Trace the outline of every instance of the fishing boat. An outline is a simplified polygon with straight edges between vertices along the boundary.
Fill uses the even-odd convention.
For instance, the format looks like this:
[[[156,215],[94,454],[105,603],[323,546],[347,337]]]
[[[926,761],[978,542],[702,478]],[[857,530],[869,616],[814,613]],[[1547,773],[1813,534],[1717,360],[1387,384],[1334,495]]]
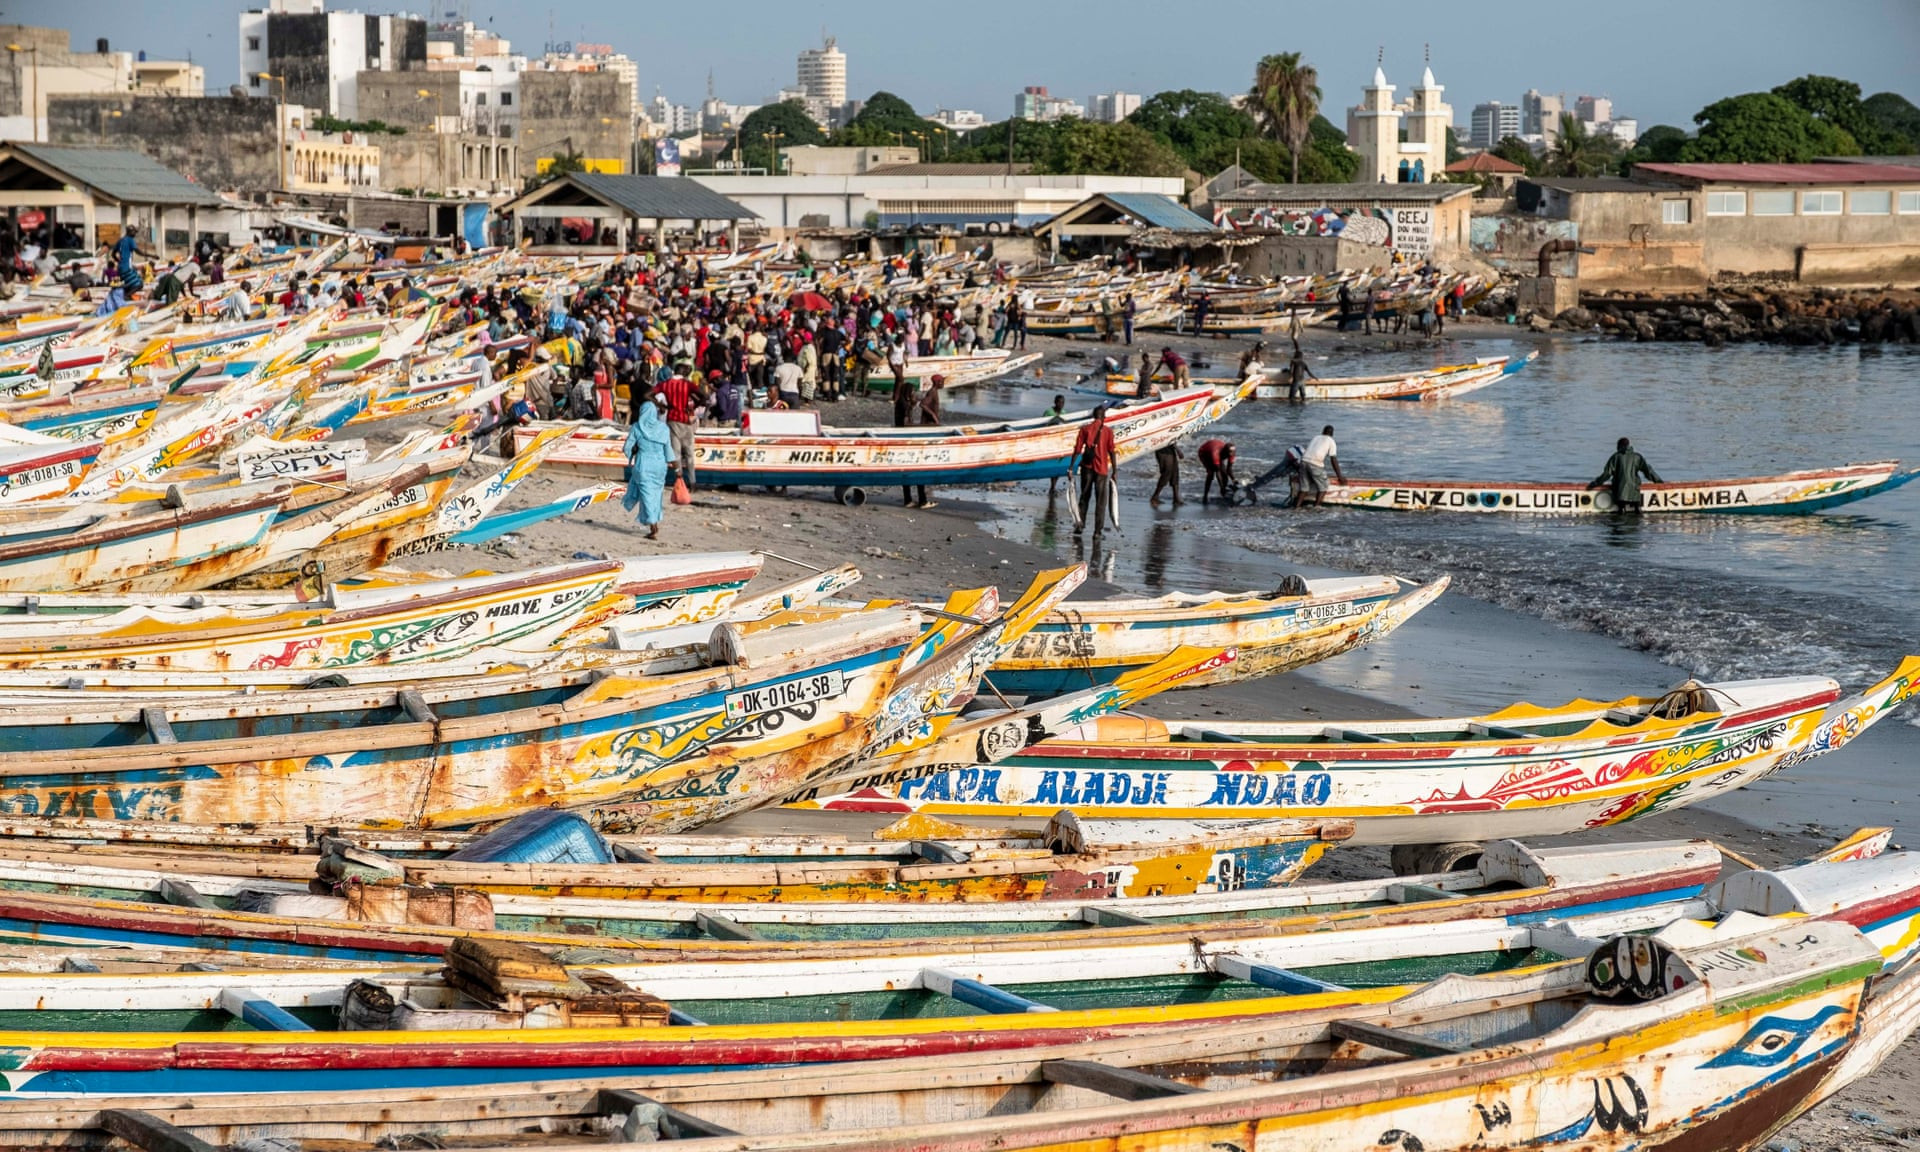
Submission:
[[[7,821],[14,838],[0,847],[0,922],[45,947],[105,946],[413,962],[441,957],[456,938],[473,934],[563,954],[586,945],[635,960],[673,956],[718,939],[740,943],[715,958],[778,960],[809,954],[843,958],[976,948],[1105,946],[1326,933],[1361,927],[1497,921],[1521,925],[1589,910],[1635,908],[1690,899],[1721,874],[1722,855],[1706,841],[1642,842],[1586,848],[1534,848],[1510,841],[1490,844],[1464,868],[1396,879],[1282,886],[1351,830],[1341,822],[1184,823],[1167,828],[1080,821],[1064,812],[1038,833],[988,832],[923,821],[888,835],[924,835],[864,843],[816,837],[614,836],[601,854],[579,836],[554,834],[569,814],[533,813],[492,832],[463,839],[370,830],[320,834],[283,826],[185,829],[98,821]],[[529,820],[539,825],[514,855],[579,857],[570,861],[481,861]],[[424,843],[465,858],[388,855]],[[1848,841],[1858,851],[1885,846],[1870,831]],[[90,832],[99,844],[55,838]]]
[[[1342,818],[1356,821],[1355,843],[1417,845],[1573,833],[1691,804],[1842,747],[1901,703],[1920,694],[1920,657],[1910,656],[1888,678],[1845,700],[1831,678],[1805,676],[1687,685],[1663,695],[1544,708],[1523,703],[1479,717],[1439,720],[1172,723],[1134,715],[1103,717],[1066,736],[1036,744],[994,765],[991,773],[951,771],[913,779],[879,773],[838,795],[804,792],[789,801],[803,808],[1004,818],[1047,815],[1065,806],[1088,818]]]
[[[1071,467],[1075,438],[1092,413],[1081,411],[1055,423],[1043,417],[992,425],[894,429],[813,429],[801,435],[763,435],[705,428],[696,433],[697,466],[703,483],[750,485],[832,487],[845,503],[864,503],[866,488],[906,485],[966,485],[1065,476]],[[1195,387],[1127,407],[1108,418],[1122,462],[1153,451],[1223,417],[1250,392],[1250,386]],[[590,425],[573,429],[570,440],[551,456],[550,466],[604,474],[625,470],[621,429]],[[538,424],[515,429],[517,443],[528,443],[544,429]]]
[[[1004,349],[985,348],[969,353],[940,356],[909,357],[905,363],[904,380],[917,387],[925,387],[935,375],[943,377],[943,387],[949,389],[974,385],[1000,378],[1039,361],[1044,354],[1016,352]],[[890,395],[893,387],[893,378],[890,372],[876,371],[868,377],[868,390]]]
[[[1129,670],[1145,667],[1181,645],[1234,648],[1237,659],[1206,677],[1187,682],[1188,687],[1252,679],[1283,672],[1339,654],[1390,633],[1439,596],[1450,583],[1447,577],[1407,589],[1393,577],[1361,577],[1302,581],[1294,591],[1181,594],[1155,598],[1070,601],[1050,615],[995,664],[989,675],[994,688],[1009,695],[1042,697],[1110,681]]]
[[[295,1087],[237,1095],[112,1085],[81,1103],[24,1097],[0,1103],[0,1139],[12,1146],[105,1146],[111,1139],[155,1152],[213,1152],[216,1146],[373,1152],[394,1147],[557,1149],[657,1140],[704,1152],[856,1149],[860,1152],[1064,1152],[1092,1147],[1150,1147],[1168,1152],[1216,1152],[1277,1138],[1306,1147],[1339,1147],[1361,1130],[1375,1146],[1469,1152],[1497,1139],[1516,1146],[1746,1149],[1875,1067],[1920,1024],[1920,967],[1883,976],[1857,932],[1825,923],[1797,940],[1789,930],[1761,922],[1643,941],[1613,940],[1585,965],[1476,977],[1449,977],[1364,1004],[1303,1004],[1278,1020],[1236,1021],[1165,1035],[1073,1040],[1008,1051],[672,1075],[649,1071],[518,1085],[386,1086],[330,1094],[324,1108]],[[1638,960],[1673,979],[1650,989],[1622,975]]]
[[[1837,1056],[1873,979],[1910,963],[1920,902],[1920,864],[1905,853],[1862,861],[1736,875],[1696,900],[1531,924],[1468,922],[1259,939],[1187,940],[1079,952],[1063,972],[1060,940],[1030,938],[1023,948],[864,958],[717,963],[704,955],[641,964],[600,956],[590,971],[571,968],[539,951],[475,939],[449,946],[445,972],[287,969],[137,974],[0,973],[0,1019],[20,1024],[0,1039],[15,1055],[4,1075],[9,1093],[36,1096],[346,1090],[533,1082],[578,1075],[639,1075],[971,1053],[1125,1039],[1146,1043],[1256,1019],[1282,1029],[1307,1014],[1393,1005],[1391,1022],[1417,1025],[1419,1005],[1457,1009],[1483,974],[1510,1008],[1543,999],[1535,989],[1568,988],[1578,999],[1550,1016],[1574,1028],[1567,1039],[1593,1049],[1594,1012],[1572,1013],[1596,994],[1631,1004],[1628,1034],[1672,1043],[1705,1031],[1704,1019],[1678,1025],[1673,1008],[1647,1014],[1663,996],[1702,1007],[1704,976],[1723,980],[1740,1018],[1725,1024],[1714,1049],[1739,1054],[1720,1064],[1759,1077],[1805,1047]],[[1396,1036],[1383,1029],[1350,1038],[1392,1049]],[[1807,1022],[1780,1042],[1762,1042],[1789,1022]],[[1821,1082],[1831,1065],[1820,1060],[1807,1080]],[[1416,984],[1448,976],[1423,999]],[[1482,1041],[1514,1039],[1503,1029],[1487,1029]],[[1513,1051],[1505,1042],[1487,1050],[1489,1060]],[[1542,1075],[1538,1062],[1520,1061],[1531,1079]]]
[[[1540,355],[1536,349],[1517,359],[1503,356],[1409,373],[1335,378],[1309,378],[1303,389],[1308,401],[1366,400],[1427,401],[1451,398],[1477,391],[1520,372]],[[1254,393],[1258,399],[1287,399],[1291,391],[1285,380],[1285,368],[1265,372]]]
[[[1903,469],[1899,461],[1893,460],[1738,479],[1649,483],[1642,486],[1642,514],[1722,514],[1805,515],[1849,504],[1901,486],[1920,476],[1920,469]],[[1608,490],[1575,483],[1478,483],[1462,481],[1398,481],[1355,478],[1328,486],[1324,503],[1370,509],[1568,516],[1600,515],[1619,512]]]

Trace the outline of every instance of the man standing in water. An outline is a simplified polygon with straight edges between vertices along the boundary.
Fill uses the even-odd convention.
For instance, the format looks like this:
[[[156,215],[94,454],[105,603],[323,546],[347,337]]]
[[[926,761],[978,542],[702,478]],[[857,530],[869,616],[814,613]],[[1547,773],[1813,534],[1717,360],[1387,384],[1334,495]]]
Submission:
[[[1632,449],[1629,438],[1621,437],[1617,442],[1615,452],[1609,459],[1601,475],[1588,485],[1589,489],[1609,486],[1615,511],[1641,512],[1643,501],[1639,481],[1641,476],[1654,483],[1661,483],[1661,479],[1641,455]]]
[[[1305,487],[1302,493],[1302,505],[1309,496],[1313,505],[1320,505],[1323,501],[1327,486],[1326,470],[1330,466],[1337,482],[1345,483],[1337,457],[1337,446],[1333,437],[1334,429],[1332,425],[1326,425],[1320,434],[1309,441],[1302,459]]]

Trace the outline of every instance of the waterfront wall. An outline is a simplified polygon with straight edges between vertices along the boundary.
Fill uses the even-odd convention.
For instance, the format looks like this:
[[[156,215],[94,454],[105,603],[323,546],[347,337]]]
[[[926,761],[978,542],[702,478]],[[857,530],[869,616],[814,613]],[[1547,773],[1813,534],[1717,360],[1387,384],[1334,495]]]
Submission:
[[[211,189],[255,191],[277,186],[278,176],[275,100],[263,98],[141,96],[119,94],[99,96],[54,96],[48,102],[49,141],[56,144],[124,148],[139,151]]]

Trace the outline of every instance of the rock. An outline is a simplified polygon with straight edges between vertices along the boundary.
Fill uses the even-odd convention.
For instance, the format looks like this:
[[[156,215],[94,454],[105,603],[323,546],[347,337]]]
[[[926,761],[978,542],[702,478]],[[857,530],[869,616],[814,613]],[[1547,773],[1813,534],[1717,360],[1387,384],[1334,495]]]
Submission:
[[[1576,305],[1561,312],[1555,319],[1555,324],[1570,329],[1586,329],[1592,327],[1594,323],[1594,312],[1584,307]]]
[[[1650,318],[1643,315],[1635,319],[1634,329],[1636,340],[1642,342],[1650,342],[1657,339],[1657,333],[1656,326]]]
[[[1549,332],[1553,326],[1552,322],[1540,314],[1531,314],[1528,319],[1528,325],[1531,330],[1538,332]]]

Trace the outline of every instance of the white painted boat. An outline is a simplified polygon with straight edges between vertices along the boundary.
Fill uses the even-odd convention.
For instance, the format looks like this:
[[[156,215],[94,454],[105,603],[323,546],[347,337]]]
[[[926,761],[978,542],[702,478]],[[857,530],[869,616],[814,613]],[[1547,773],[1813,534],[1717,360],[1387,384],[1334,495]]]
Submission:
[[[1858,501],[1905,484],[1920,475],[1920,469],[1902,469],[1901,461],[1893,460],[1738,479],[1650,483],[1642,486],[1644,514],[1724,514],[1805,515]],[[1328,486],[1325,504],[1396,511],[1565,516],[1601,515],[1618,511],[1608,491],[1571,483],[1478,483],[1462,481],[1403,481],[1354,478]]]

